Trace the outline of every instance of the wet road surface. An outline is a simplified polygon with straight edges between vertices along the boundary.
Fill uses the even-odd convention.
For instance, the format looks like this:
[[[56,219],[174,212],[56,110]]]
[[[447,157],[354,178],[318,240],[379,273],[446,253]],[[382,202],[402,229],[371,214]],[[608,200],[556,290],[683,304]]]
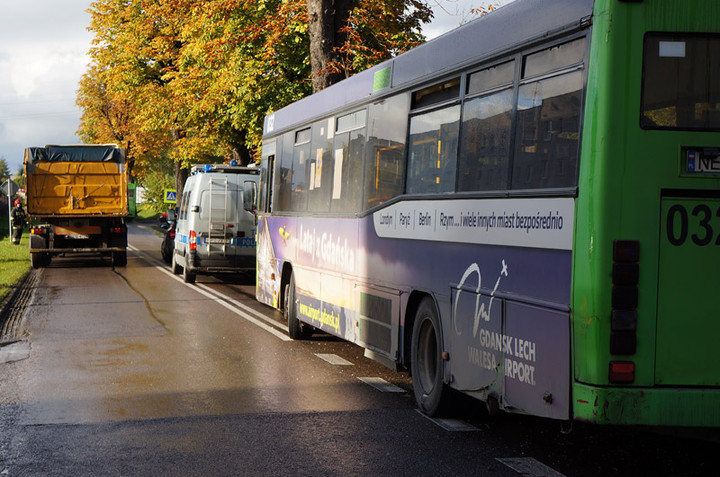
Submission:
[[[409,377],[368,360],[357,347],[321,334],[306,342],[291,342],[278,313],[255,302],[253,276],[220,277],[198,275],[197,285],[186,285],[160,261],[159,238],[149,229],[132,226],[128,267],[113,269],[108,261],[94,257],[56,258],[49,267],[40,271],[33,297],[22,322],[21,360],[0,364],[0,475],[562,475],[637,475],[639,471],[656,475],[702,475],[717,464],[716,444],[628,430],[578,428],[570,435],[561,434],[559,423],[517,416],[494,420],[476,416],[469,420],[431,421],[416,412]]]

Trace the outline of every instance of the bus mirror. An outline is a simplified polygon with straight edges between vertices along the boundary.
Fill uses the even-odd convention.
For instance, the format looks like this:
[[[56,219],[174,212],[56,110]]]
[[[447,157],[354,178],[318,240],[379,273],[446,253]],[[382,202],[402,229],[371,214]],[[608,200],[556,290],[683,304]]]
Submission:
[[[252,181],[245,181],[243,191],[243,207],[247,212],[255,213],[256,209],[257,188],[257,184]]]

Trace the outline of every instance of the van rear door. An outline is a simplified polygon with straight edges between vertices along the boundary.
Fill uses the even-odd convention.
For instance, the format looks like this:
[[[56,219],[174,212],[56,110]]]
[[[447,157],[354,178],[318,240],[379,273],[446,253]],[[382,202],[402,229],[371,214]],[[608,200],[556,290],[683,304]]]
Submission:
[[[198,244],[198,253],[214,258],[228,257],[228,265],[234,264],[236,228],[238,213],[238,203],[240,193],[236,185],[230,182],[225,177],[210,177],[210,187],[202,191],[200,203],[199,227],[201,240]]]

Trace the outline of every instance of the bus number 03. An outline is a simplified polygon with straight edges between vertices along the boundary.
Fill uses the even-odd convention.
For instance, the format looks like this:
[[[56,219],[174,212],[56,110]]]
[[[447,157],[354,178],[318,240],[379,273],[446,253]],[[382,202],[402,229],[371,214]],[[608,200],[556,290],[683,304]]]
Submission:
[[[684,244],[688,238],[690,221],[687,209],[683,206],[679,204],[674,204],[668,210],[666,227],[668,239],[673,246],[680,246]],[[700,246],[704,246],[709,245],[712,241],[714,236],[714,232],[710,222],[713,216],[712,210],[707,204],[698,204],[692,210],[691,215],[697,218],[699,227],[698,233],[693,233],[690,238],[694,244]],[[719,233],[714,245],[720,246],[720,235]],[[714,214],[720,219],[720,206]],[[680,227],[676,231],[676,225]]]

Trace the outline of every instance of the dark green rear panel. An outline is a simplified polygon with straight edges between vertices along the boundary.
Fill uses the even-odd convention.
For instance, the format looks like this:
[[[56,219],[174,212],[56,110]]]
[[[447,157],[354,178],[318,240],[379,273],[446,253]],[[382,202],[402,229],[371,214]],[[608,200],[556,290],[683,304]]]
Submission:
[[[655,385],[707,386],[720,386],[720,345],[718,341],[718,324],[720,317],[718,298],[720,294],[720,199],[676,197],[663,197],[662,202],[659,269],[656,360],[655,371]]]

